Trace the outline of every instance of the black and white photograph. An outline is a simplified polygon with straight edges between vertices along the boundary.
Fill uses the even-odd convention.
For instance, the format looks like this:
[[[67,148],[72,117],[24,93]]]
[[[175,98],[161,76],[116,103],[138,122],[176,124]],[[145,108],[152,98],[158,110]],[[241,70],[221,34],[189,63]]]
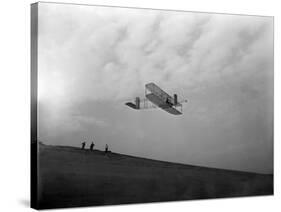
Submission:
[[[31,207],[38,209],[80,207],[207,199],[273,195],[274,111],[274,24],[272,16],[245,15],[153,9],[39,2],[31,5],[31,187]]]

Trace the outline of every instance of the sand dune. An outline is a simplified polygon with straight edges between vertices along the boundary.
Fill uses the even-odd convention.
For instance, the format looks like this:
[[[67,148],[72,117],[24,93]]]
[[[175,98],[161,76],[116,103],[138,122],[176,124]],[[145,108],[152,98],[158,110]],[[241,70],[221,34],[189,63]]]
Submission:
[[[273,175],[267,175],[201,167],[179,164],[165,162],[135,157],[114,153],[106,153],[96,150],[92,152],[73,147],[48,146],[40,144],[39,149],[39,208],[43,209],[50,208],[120,204],[151,202],[184,200],[197,199],[231,197],[257,195],[269,195],[273,194]]]

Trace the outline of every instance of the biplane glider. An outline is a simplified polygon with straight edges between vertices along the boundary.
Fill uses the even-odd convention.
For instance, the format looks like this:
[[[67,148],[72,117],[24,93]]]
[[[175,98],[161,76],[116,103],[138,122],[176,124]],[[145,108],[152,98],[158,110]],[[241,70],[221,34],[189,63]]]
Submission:
[[[134,103],[132,102],[126,102],[125,104],[130,107],[136,110],[146,109],[155,108],[160,108],[169,113],[175,115],[181,115],[183,111],[182,110],[182,103],[188,102],[186,101],[188,100],[178,101],[178,97],[177,94],[174,94],[173,97],[168,94],[155,84],[153,83],[149,83],[145,85],[145,98],[141,100],[140,97],[136,97]]]

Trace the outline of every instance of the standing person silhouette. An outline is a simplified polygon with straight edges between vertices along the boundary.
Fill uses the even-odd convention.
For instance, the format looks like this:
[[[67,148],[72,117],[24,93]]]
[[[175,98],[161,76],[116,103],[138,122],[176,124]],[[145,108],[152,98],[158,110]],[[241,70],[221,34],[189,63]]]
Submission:
[[[109,152],[108,151],[108,144],[106,144],[105,149],[105,153]]]
[[[86,142],[82,142],[82,149],[85,149]]]
[[[93,141],[90,146],[90,150],[93,151],[94,145]]]

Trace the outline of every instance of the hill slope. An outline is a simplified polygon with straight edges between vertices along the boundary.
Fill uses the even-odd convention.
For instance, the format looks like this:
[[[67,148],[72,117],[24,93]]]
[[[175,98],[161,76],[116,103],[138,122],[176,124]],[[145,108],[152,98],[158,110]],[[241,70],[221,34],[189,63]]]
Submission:
[[[112,153],[104,154],[106,153],[96,150],[92,152],[72,147],[66,147],[39,145],[39,205],[40,209],[51,208],[102,205],[134,203],[183,200],[212,198],[246,196],[253,195],[268,195],[273,194],[273,175],[266,175],[216,169],[185,165],[158,161]]]

